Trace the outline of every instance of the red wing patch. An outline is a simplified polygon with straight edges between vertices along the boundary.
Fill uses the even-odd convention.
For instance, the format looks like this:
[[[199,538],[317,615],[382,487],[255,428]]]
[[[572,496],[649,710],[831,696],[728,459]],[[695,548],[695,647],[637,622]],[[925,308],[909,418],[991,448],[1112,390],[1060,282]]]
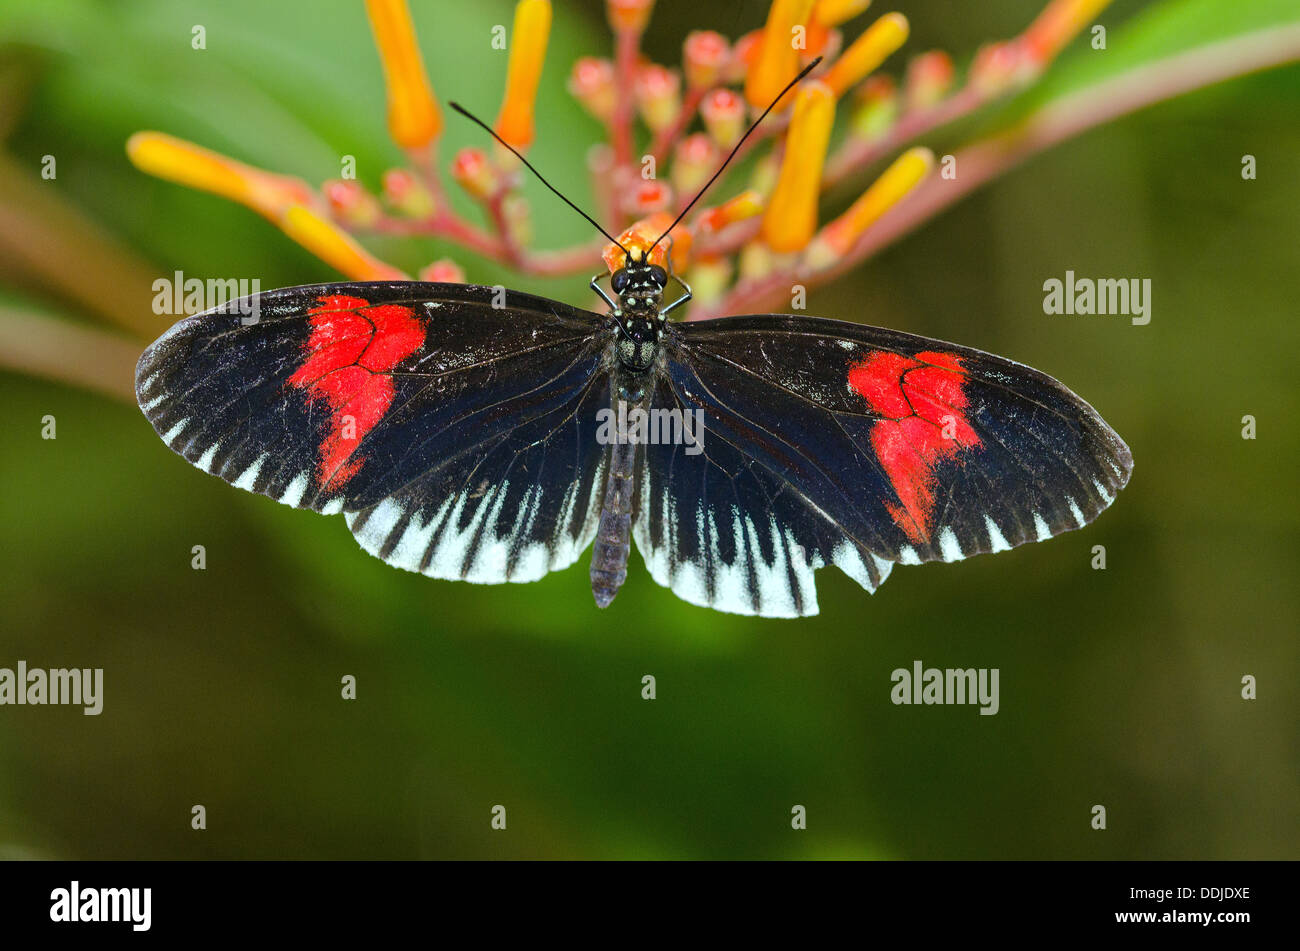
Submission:
[[[363,298],[335,295],[318,298],[318,306],[309,311],[311,332],[305,348],[308,355],[302,366],[289,378],[288,383],[306,390],[310,400],[325,402],[331,415],[330,430],[319,446],[319,481],[323,489],[339,489],[360,467],[364,459],[352,457],[361,439],[384,417],[395,395],[391,369],[425,343],[425,327],[409,307],[393,304],[372,306]]]
[[[953,354],[925,351],[911,358],[890,352],[876,352],[848,369],[848,386],[864,398],[872,410],[885,417],[874,424],[869,438],[900,503],[886,502],[886,507],[896,524],[913,542],[924,543],[929,540],[937,480],[935,469],[939,463],[955,459],[960,450],[978,447],[981,441],[969,425],[965,415],[968,399],[964,389],[966,378],[959,358]]]

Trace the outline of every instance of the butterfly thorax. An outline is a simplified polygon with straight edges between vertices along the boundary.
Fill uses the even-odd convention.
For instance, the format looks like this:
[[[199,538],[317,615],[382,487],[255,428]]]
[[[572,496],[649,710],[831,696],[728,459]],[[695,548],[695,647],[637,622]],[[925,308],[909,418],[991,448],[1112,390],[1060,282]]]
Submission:
[[[629,370],[644,371],[654,364],[665,321],[662,311],[664,289],[667,283],[667,273],[663,268],[646,262],[629,260],[626,266],[614,272],[611,277],[611,285],[618,296],[618,308],[612,315],[616,321],[618,337],[617,350],[620,363]]]

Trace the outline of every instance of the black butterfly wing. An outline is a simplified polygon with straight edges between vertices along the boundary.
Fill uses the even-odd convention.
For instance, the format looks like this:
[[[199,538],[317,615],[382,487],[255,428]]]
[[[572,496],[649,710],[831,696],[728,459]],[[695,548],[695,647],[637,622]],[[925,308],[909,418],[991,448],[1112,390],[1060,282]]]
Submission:
[[[1133,464],[1128,448],[1089,405],[1047,375],[1008,360],[964,347],[888,330],[816,318],[764,315],[677,325],[670,336],[654,405],[700,413],[705,434],[695,455],[684,445],[647,445],[634,536],[652,575],[688,601],[738,613],[788,617],[817,613],[813,571],[833,563],[871,591],[884,580],[892,564],[957,560],[978,553],[999,551],[1084,526],[1107,507],[1127,481]]]
[[[693,440],[646,445],[631,532],[652,578],[689,602],[727,612],[776,617],[796,617],[818,613],[813,571],[834,562],[871,592],[886,578],[893,563],[852,542],[840,524],[809,498],[818,489],[795,465],[765,465],[760,458],[771,454],[770,438],[751,422],[754,412],[747,402],[736,415],[722,412],[688,362],[671,360],[668,375],[660,378],[654,394],[653,407],[702,414],[692,426]]]
[[[137,367],[137,398],[162,440],[195,465],[241,487],[289,504],[328,513],[343,511],[362,547],[392,564],[434,576],[488,582],[533,580],[576,559],[594,535],[604,450],[594,439],[596,408],[610,405],[604,318],[545,299],[483,287],[405,282],[378,282],[290,287],[257,296],[254,322],[247,299],[181,321],[145,351]]]

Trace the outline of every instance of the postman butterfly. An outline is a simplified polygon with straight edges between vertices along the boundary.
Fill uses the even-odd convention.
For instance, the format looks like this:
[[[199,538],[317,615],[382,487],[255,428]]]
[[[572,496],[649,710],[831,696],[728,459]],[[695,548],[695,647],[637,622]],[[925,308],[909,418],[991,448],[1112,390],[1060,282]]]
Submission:
[[[432,577],[484,583],[529,582],[573,564],[591,546],[590,579],[596,605],[608,606],[624,582],[633,542],[653,579],[690,603],[746,616],[795,617],[818,613],[814,572],[832,564],[873,593],[895,565],[954,560],[1012,548],[1085,526],[1112,503],[1133,469],[1130,450],[1093,408],[1060,383],[1035,369],[977,350],[897,331],[824,318],[771,314],[679,323],[667,316],[691,298],[662,243],[616,244],[623,258],[590,282],[608,307],[602,314],[532,295],[483,286],[405,281],[321,284],[273,290],[256,296],[257,322],[248,321],[248,298],[179,321],[142,354],[136,372],[137,402],[165,444],[202,470],[293,507],[340,514],[363,549],[391,565]],[[678,439],[602,439],[601,425],[615,409],[624,416],[699,421]]]

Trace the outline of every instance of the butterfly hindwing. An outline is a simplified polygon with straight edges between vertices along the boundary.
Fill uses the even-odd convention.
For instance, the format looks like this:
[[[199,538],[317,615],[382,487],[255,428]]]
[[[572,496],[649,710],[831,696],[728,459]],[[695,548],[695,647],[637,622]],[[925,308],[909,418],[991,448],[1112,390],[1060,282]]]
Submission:
[[[644,484],[634,534],[653,576],[690,601],[741,613],[783,616],[816,612],[812,570],[834,563],[872,591],[893,564],[956,559],[1043,539],[1084,525],[1109,505],[1132,471],[1129,450],[1093,409],[1052,378],[1014,362],[963,347],[887,330],[815,318],[769,315],[679,325],[665,356],[666,368],[655,405],[703,410],[702,451],[691,457],[680,446],[650,445],[645,448]]]
[[[456,415],[456,424],[431,437],[439,446],[463,436],[471,451],[446,449],[446,459],[430,460],[420,451],[434,443],[418,443],[411,456],[394,461],[394,471],[419,470],[419,474],[371,504],[358,503],[348,511],[348,525],[364,549],[392,565],[439,578],[487,583],[532,581],[575,562],[592,541],[598,520],[606,450],[595,438],[598,408],[609,405],[609,377],[583,361],[525,398],[513,397],[507,403]],[[488,439],[475,439],[469,429],[486,413],[495,410],[517,413],[510,428]],[[422,399],[411,402],[412,414],[424,410]]]
[[[144,353],[136,370],[140,406],[166,443],[194,464],[238,486],[295,506],[344,512],[362,547],[395,565],[433,575],[483,581],[530,580],[574,560],[589,540],[603,450],[589,432],[597,401],[609,402],[601,317],[540,298],[474,286],[389,282],[289,287],[236,303],[182,320]]]
[[[835,563],[871,592],[884,581],[893,565],[856,542],[806,498],[802,489],[772,467],[756,463],[756,451],[767,438],[738,417],[725,418],[688,364],[674,361],[655,393],[654,406],[688,412],[702,410],[703,438],[697,443],[671,442],[646,445],[632,533],[652,578],[691,603],[733,613],[778,617],[816,615],[818,608],[813,572],[819,567]]]

